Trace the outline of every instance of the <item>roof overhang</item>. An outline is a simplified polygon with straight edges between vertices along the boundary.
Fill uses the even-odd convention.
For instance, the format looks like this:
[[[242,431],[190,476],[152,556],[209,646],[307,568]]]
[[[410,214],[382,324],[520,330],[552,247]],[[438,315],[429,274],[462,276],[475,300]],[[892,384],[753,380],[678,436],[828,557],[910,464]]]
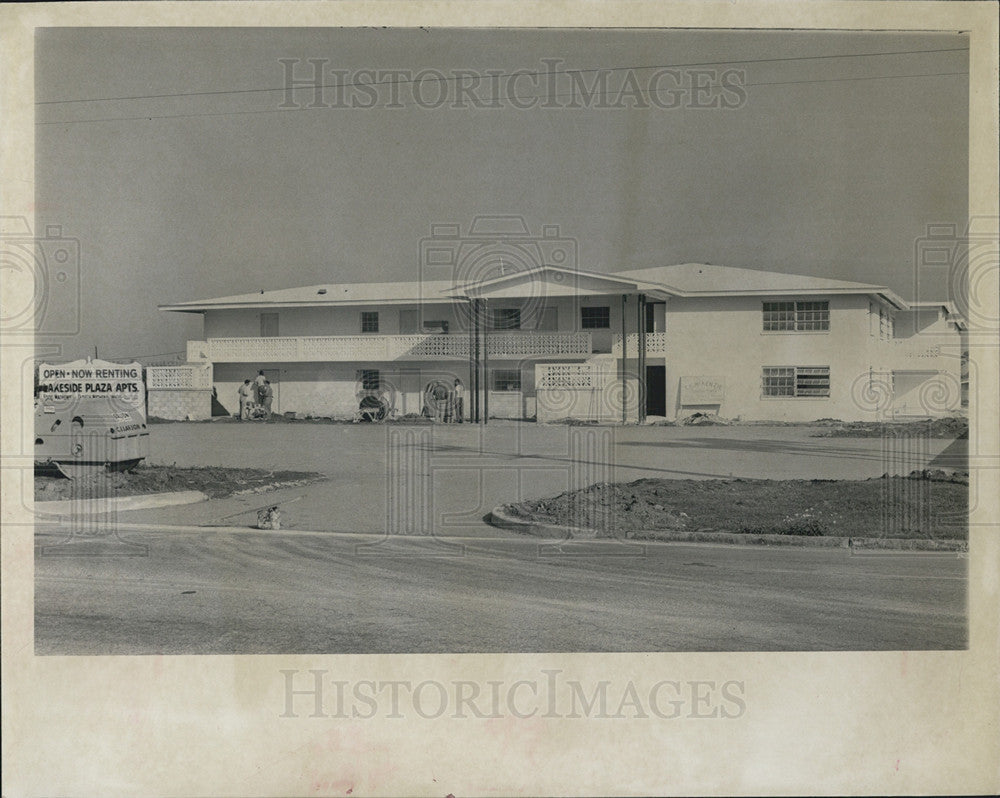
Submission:
[[[190,313],[202,313],[213,310],[283,308],[293,308],[363,306],[409,305],[425,302],[456,303],[459,299],[441,294],[410,297],[382,299],[371,297],[352,299],[344,299],[312,301],[263,301],[259,300],[179,303],[158,305],[158,309],[162,311]]]
[[[669,294],[662,285],[622,277],[612,274],[604,274],[548,265],[521,271],[482,280],[459,285],[443,293],[457,299],[469,299],[518,298],[538,296],[551,297],[576,297],[593,295],[622,294],[630,295],[645,294],[658,299],[665,299]]]

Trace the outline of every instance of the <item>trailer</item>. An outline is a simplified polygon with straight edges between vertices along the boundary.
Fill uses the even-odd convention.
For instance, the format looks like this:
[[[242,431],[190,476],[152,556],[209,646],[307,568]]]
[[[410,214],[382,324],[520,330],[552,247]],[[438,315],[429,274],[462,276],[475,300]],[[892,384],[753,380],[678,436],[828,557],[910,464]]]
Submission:
[[[149,456],[149,434],[144,416],[139,409],[127,407],[103,397],[80,397],[71,402],[63,402],[42,398],[35,402],[35,439],[34,456],[36,468],[43,470],[56,470],[71,479],[92,475],[106,471],[129,471]]]

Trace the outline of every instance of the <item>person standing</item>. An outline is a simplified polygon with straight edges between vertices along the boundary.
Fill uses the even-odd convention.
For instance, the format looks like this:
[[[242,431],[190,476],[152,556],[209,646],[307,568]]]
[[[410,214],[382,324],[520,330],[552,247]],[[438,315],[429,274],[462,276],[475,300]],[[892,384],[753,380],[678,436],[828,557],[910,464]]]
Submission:
[[[258,404],[263,404],[263,390],[264,386],[267,381],[263,370],[259,370],[258,374],[253,383],[255,396],[253,397]]]
[[[272,415],[272,410],[273,390],[269,381],[265,379],[264,383],[261,389],[262,402],[266,420],[270,419]]]
[[[453,397],[452,408],[452,419],[454,423],[463,423],[464,417],[464,395],[465,389],[460,379],[456,378],[454,381],[454,385],[452,393]]]
[[[238,392],[239,396],[239,420],[249,419],[250,410],[250,406],[254,389],[249,379],[245,379],[243,385],[241,385]]]
[[[434,385],[431,392],[433,398],[434,414],[434,420],[438,422],[442,422],[446,420],[445,415],[447,411],[448,398],[450,393],[445,382],[438,381]]]

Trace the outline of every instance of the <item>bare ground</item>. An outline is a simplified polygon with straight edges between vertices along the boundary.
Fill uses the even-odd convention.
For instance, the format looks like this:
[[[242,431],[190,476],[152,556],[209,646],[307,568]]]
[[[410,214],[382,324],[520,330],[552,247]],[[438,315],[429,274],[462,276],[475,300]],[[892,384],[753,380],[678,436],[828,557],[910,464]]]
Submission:
[[[34,496],[36,501],[68,499],[84,495],[90,498],[99,498],[194,490],[203,492],[211,498],[220,498],[246,493],[259,493],[280,488],[306,484],[325,478],[320,474],[309,472],[227,468],[221,467],[189,467],[140,465],[130,472],[99,472],[92,476],[73,480],[64,477],[35,473]]]
[[[505,505],[505,512],[516,518],[547,524],[595,529],[604,534],[634,538],[657,538],[657,532],[724,532],[818,536],[918,538],[963,540],[967,538],[968,474],[921,471],[906,477],[886,477],[861,481],[823,480],[690,480],[642,479],[629,483],[602,483],[551,498]]]

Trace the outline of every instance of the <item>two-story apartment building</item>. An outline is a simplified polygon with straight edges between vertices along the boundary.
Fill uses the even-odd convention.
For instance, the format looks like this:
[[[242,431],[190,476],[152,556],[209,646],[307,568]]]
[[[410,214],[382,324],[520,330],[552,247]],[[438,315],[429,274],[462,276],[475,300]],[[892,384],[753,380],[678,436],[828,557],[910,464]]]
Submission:
[[[548,265],[459,284],[447,281],[328,284],[162,305],[163,310],[203,315],[204,339],[188,343],[188,364],[210,366],[219,402],[235,411],[239,384],[262,369],[273,385],[275,411],[350,418],[373,396],[395,416],[423,413],[433,386],[461,379],[469,393],[464,412],[468,418],[580,419],[634,422],[653,416],[670,419],[700,411],[751,420],[871,420],[895,415],[926,416],[956,412],[961,402],[962,321],[946,303],[908,303],[884,286],[704,264],[683,264],[603,274]]]

